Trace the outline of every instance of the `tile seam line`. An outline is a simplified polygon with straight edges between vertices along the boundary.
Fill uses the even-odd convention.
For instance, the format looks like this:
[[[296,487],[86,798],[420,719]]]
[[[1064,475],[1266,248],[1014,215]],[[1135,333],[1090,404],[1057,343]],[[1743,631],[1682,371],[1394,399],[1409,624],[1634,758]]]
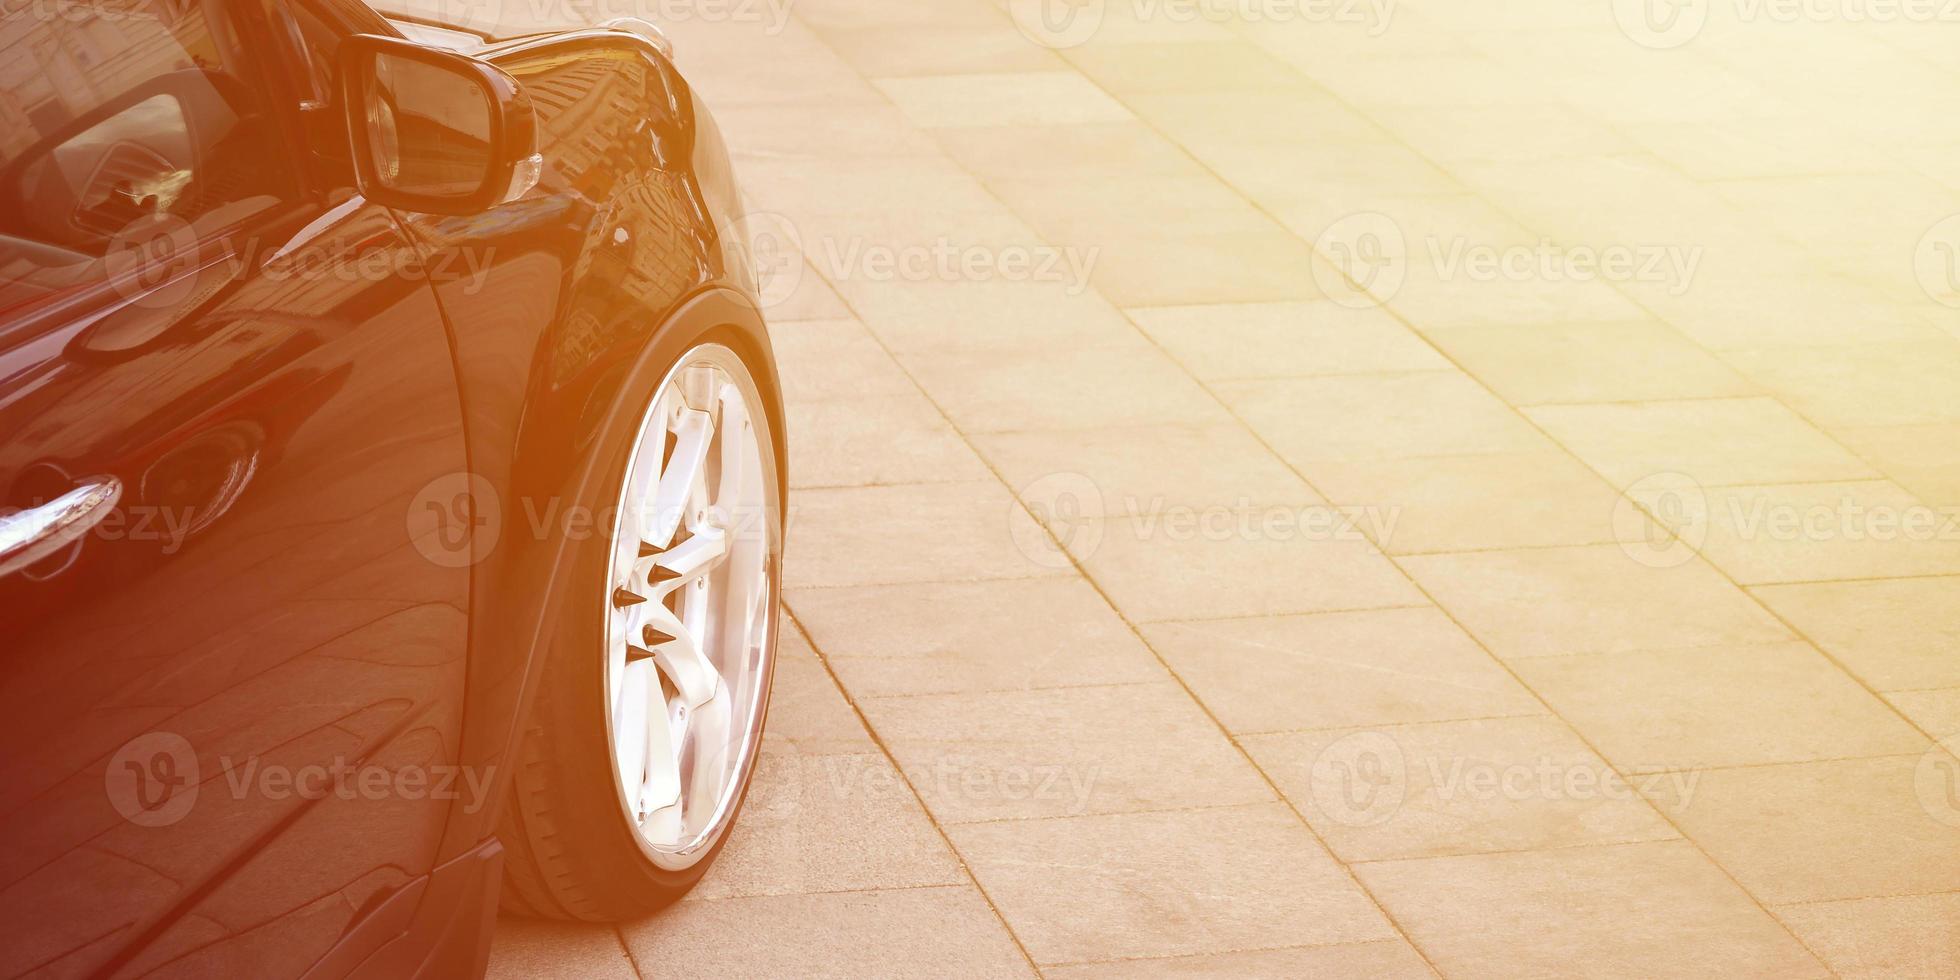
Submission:
[[[1653,836],[1556,844],[1540,847],[1502,848],[1487,850],[1450,851],[1430,854],[1419,854],[1351,859],[1354,864],[1369,867],[1436,861],[1460,861],[1484,858],[1495,858],[1589,850],[1600,850],[1658,845],[1680,844],[1692,846],[1692,842],[1678,834],[1668,836]]]
[[[1951,896],[1960,897],[1960,890],[1946,890],[1923,892],[1905,892],[1843,898],[1810,899],[1776,903],[1770,906],[1771,910],[1779,908],[1794,908],[1840,903]]]
[[[887,744],[833,670],[821,648],[796,616],[785,607],[785,619],[810,648],[833,686],[844,699],[868,737],[893,770],[951,855],[958,863],[969,884],[973,887],[1015,947],[1024,962],[1036,978],[1044,976],[1028,948],[1003,915],[991,894],[974,873],[968,861],[899,763]]]
[[[689,898],[685,901],[707,904],[830,896],[865,895],[894,892],[949,891],[959,891],[972,887],[972,881],[964,882],[944,882],[901,885],[887,885],[846,888],[822,889],[803,891],[765,892],[733,894],[710,897]]]
[[[1396,941],[1391,938],[1380,939],[1341,941],[1322,943],[1290,944],[1270,946],[1254,946],[1214,952],[1181,953],[1120,957],[1100,959],[1058,961],[1048,964],[1051,968],[1059,969],[1080,967],[1131,964],[1145,964],[1245,954],[1319,950],[1392,944]]]
[[[641,968],[624,936],[623,924],[615,922],[610,925],[610,931],[615,943],[626,960],[628,967],[634,975],[642,980],[650,980],[649,974]]]
[[[1076,813],[1044,814],[947,821],[946,826],[954,828],[992,827],[1089,819],[1118,819],[1134,816],[1201,813],[1229,810],[1280,807],[1284,802],[1277,798],[1265,800],[1251,800],[1227,803],[1185,805]]]

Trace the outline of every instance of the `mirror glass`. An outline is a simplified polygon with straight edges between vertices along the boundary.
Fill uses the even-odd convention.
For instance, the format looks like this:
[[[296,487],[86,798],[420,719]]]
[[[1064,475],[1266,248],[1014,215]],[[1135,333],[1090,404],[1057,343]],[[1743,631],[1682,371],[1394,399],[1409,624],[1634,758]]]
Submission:
[[[492,164],[490,96],[475,79],[428,63],[383,53],[375,57],[366,110],[369,141],[380,182],[389,189],[434,197],[463,197],[480,189]]]

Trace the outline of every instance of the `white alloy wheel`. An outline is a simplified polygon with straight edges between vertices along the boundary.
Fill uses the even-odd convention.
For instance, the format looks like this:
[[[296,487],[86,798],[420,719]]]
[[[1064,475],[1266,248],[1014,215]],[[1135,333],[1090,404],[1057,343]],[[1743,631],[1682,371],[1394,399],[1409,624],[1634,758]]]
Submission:
[[[772,448],[764,445],[755,385],[738,355],[720,344],[702,344],[688,351],[662,381],[635,438],[612,527],[605,655],[606,721],[620,804],[644,852],[662,869],[684,870],[710,852],[730,822],[758,748],[774,652],[780,542],[775,514],[779,507]]]

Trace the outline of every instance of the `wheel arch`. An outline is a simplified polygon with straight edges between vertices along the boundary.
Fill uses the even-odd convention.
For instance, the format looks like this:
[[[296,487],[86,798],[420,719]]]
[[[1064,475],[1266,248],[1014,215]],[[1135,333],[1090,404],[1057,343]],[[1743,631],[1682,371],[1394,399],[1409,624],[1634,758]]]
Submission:
[[[469,851],[493,833],[511,773],[508,764],[535,699],[544,660],[569,597],[562,585],[570,578],[580,539],[567,534],[531,535],[529,524],[542,510],[533,499],[505,493],[500,508],[506,533],[497,549],[480,563],[479,586],[472,589],[471,637],[459,760],[464,779],[474,775],[482,789],[462,795],[453,803],[440,852],[443,858]],[[712,336],[737,348],[751,366],[768,416],[777,460],[780,499],[787,500],[787,431],[777,367],[763,317],[749,297],[727,285],[710,285],[684,298],[646,338],[604,398],[604,409],[581,414],[591,422],[573,435],[583,448],[565,459],[552,459],[553,453],[518,453],[510,472],[526,474],[528,484],[550,488],[550,499],[600,510],[611,497],[607,464],[637,430],[644,399],[661,380],[666,365],[697,340]],[[556,471],[542,474],[532,467],[541,465]]]

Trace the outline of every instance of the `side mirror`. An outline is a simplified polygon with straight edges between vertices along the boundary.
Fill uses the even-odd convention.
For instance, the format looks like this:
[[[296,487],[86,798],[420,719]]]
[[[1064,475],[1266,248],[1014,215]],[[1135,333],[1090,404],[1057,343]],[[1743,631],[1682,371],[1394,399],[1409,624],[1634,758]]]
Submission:
[[[342,95],[358,188],[371,201],[401,210],[451,215],[472,215],[520,197],[538,182],[543,162],[537,148],[537,128],[532,102],[515,80],[495,66],[462,55],[425,48],[397,38],[361,34],[343,40],[338,57]]]

